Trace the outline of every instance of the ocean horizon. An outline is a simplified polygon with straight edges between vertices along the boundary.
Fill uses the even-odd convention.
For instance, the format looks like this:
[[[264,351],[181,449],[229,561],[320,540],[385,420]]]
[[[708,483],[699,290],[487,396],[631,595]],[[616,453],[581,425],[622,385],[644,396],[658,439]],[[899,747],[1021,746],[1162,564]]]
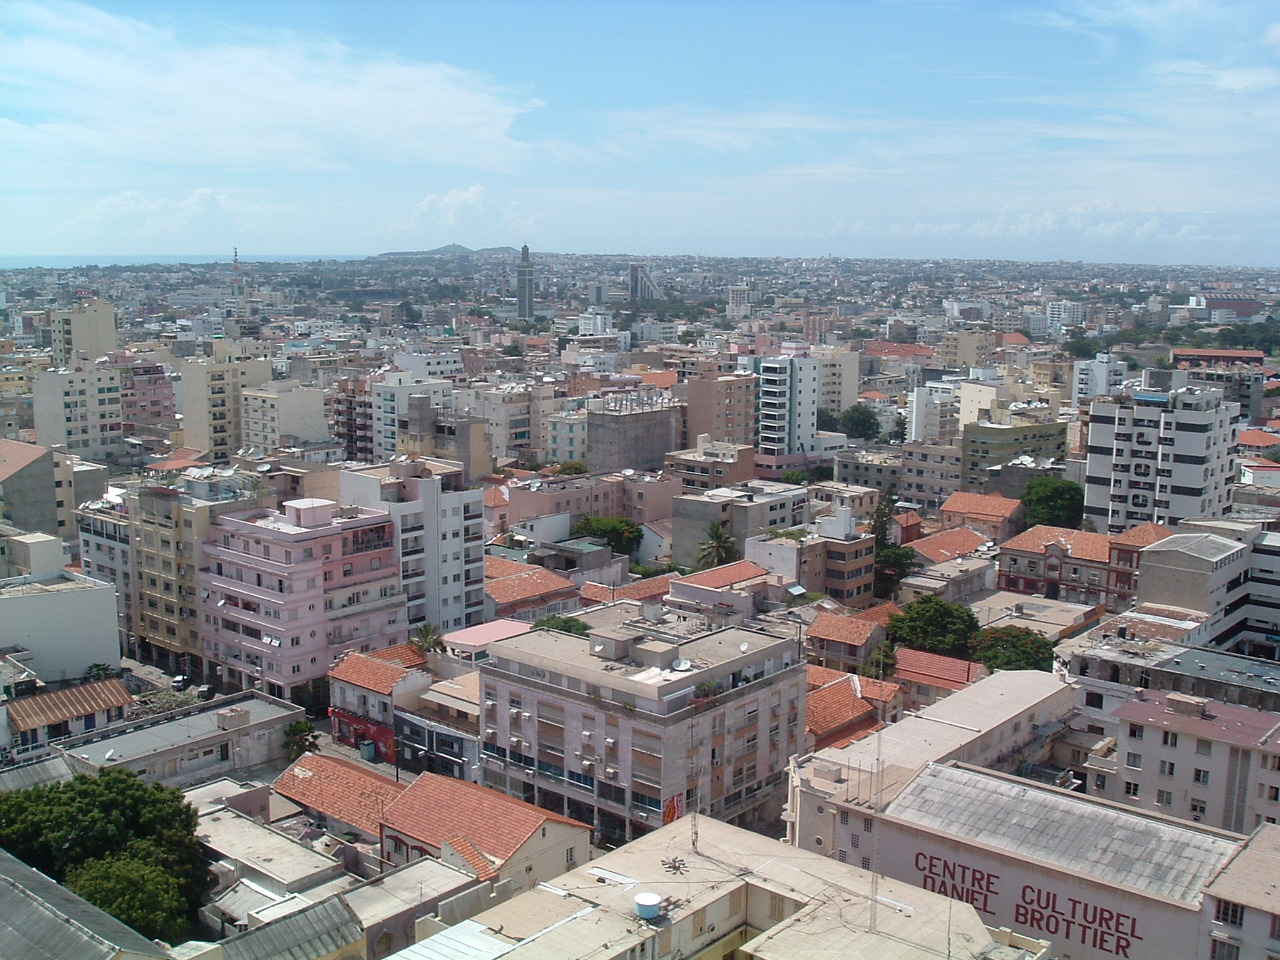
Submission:
[[[86,267],[198,264],[231,263],[233,258],[224,254],[138,255],[104,254],[100,255],[46,255],[18,256],[0,255],[0,270],[38,269],[72,269]],[[361,260],[373,255],[335,254],[247,254],[240,257],[242,263],[266,262],[296,263]]]

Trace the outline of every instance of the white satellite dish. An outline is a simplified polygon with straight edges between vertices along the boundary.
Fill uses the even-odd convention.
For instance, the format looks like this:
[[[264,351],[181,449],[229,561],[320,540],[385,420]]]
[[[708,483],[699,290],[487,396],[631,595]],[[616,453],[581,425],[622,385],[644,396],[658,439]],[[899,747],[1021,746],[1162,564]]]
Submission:
[[[115,753],[114,749],[108,749],[104,755],[104,760],[111,760]]]
[[[263,473],[271,471],[271,465],[267,463],[262,463],[257,468],[258,472]]]
[[[626,468],[621,471],[623,476],[633,476],[636,471],[631,468]]]
[[[690,670],[692,666],[691,662],[689,660],[682,658],[677,658],[672,664],[672,669],[682,672]]]
[[[593,652],[598,653],[602,652],[605,646],[601,643],[598,643],[593,646]]]
[[[749,646],[749,642],[743,641],[739,646],[739,650],[744,653],[748,651]]]

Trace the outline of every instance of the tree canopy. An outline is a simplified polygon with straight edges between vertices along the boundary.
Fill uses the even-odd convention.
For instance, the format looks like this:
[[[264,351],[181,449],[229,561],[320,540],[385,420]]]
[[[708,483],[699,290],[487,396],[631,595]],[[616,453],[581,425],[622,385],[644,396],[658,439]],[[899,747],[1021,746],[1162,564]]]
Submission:
[[[728,563],[739,559],[739,554],[733,538],[727,529],[717,522],[712,520],[707,529],[708,539],[699,543],[695,561],[700,569],[706,569]]]
[[[580,636],[586,636],[590,628],[586,622],[576,617],[559,615],[549,615],[538,620],[534,623],[534,627],[552,629]]]
[[[970,658],[981,663],[990,670],[1032,670],[1051,671],[1053,658],[1053,642],[1043,635],[1027,628],[1012,626],[983,629],[974,636],[970,643]]]
[[[127,923],[155,921],[156,927],[138,927],[147,936],[180,932],[212,878],[196,833],[198,815],[179,790],[141,780],[132,770],[107,769],[94,776],[79,774],[69,781],[0,794],[0,847],[59,882],[72,882],[81,896]],[[153,894],[152,912],[139,921],[123,891],[132,884]],[[161,874],[172,881],[172,886],[161,879]]]
[[[921,561],[913,549],[908,546],[898,546],[887,540],[877,544],[875,551],[875,563],[873,593],[877,598],[886,599],[893,597],[896,593],[901,580],[921,565]]]
[[[570,461],[562,461],[559,465],[559,475],[579,475],[588,473],[588,468],[586,464],[580,461],[568,460]]]
[[[1028,526],[1046,525],[1074,529],[1078,529],[1083,518],[1084,490],[1080,485],[1071,481],[1042,474],[1029,481],[1024,489],[1021,499],[1027,508],[1026,522]]]
[[[309,720],[303,719],[291,723],[285,730],[285,743],[286,755],[290,761],[297,760],[305,754],[319,752],[319,736],[313,723]]]
[[[643,532],[635,522],[625,517],[592,517],[586,516],[579,519],[573,526],[571,532],[576,536],[590,536],[604,539],[615,553],[630,555],[639,547],[643,537]]]
[[[840,414],[840,431],[852,439],[861,439],[874,440],[882,433],[879,417],[869,405],[859,403],[851,406]]]
[[[970,643],[979,629],[978,619],[970,609],[960,604],[949,603],[931,595],[925,595],[902,607],[902,613],[889,616],[887,627],[888,638],[894,643],[911,648],[955,657],[968,658]]]
[[[188,927],[187,905],[182,896],[179,882],[157,864],[132,856],[123,855],[99,859],[90,859],[68,871],[65,882],[66,887],[84,899],[120,920],[150,939],[159,939],[172,944],[184,941]]]

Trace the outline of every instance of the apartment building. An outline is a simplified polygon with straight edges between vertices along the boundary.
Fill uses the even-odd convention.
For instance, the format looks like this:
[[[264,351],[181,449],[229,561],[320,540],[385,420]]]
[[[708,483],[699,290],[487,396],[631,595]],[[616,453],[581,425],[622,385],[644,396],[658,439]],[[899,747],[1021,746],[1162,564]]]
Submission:
[[[1066,453],[1067,421],[1050,421],[1044,422],[995,423],[986,421],[967,423],[962,427],[960,443],[962,456],[961,475],[961,490],[978,491],[985,482],[987,471],[1025,456],[1050,460],[1063,458]]]
[[[811,525],[773,531],[746,539],[744,557],[772,573],[794,582],[809,592],[821,593],[846,606],[860,608],[872,605],[875,539],[872,534],[859,532],[857,518],[850,507],[838,507],[833,514],[817,518]]]
[[[388,512],[312,498],[285,502],[280,510],[258,509],[223,514],[212,521],[202,546],[199,564],[208,570],[202,578],[200,635],[206,660],[221,667],[222,684],[233,689],[261,688],[270,696],[305,704],[325,703],[328,695],[327,674],[336,660],[347,651],[386,648],[406,638],[405,597],[400,584],[393,524]]]
[[[106,301],[95,299],[78,303],[68,310],[55,310],[50,312],[51,341],[53,362],[58,367],[73,366],[83,362],[92,362],[116,350],[116,319],[114,306]]]
[[[272,380],[272,362],[268,359],[242,357],[233,359],[217,360],[202,358],[185,360],[177,364],[181,377],[181,407],[184,445],[202,452],[211,462],[226,463],[242,446],[243,389],[268,383]]]
[[[132,528],[127,510],[127,497],[120,487],[109,487],[101,499],[83,503],[73,512],[79,539],[79,552],[82,572],[87,576],[112,585],[115,589],[118,618],[121,629],[127,631],[132,623],[132,605],[133,595],[131,542]]]
[[[959,445],[935,442],[909,442],[901,446],[902,463],[897,491],[900,498],[911,502],[928,511],[938,511],[946,500],[961,489],[961,475],[962,452]]]
[[[722,488],[678,496],[673,501],[674,527],[671,552],[672,562],[679,566],[694,567],[699,544],[707,539],[709,524],[718,523],[730,532],[740,553],[745,547],[746,540],[771,530],[783,530],[807,523],[811,517],[806,487],[763,480],[753,480],[731,488]]]
[[[421,457],[384,464],[343,469],[339,481],[341,502],[386,512],[393,523],[397,561],[407,609],[409,631],[424,623],[436,624],[443,630],[453,630],[482,622],[484,605],[483,490],[466,488],[459,463]]]
[[[1092,360],[1081,360],[1073,362],[1071,402],[1077,407],[1095,397],[1109,397],[1122,389],[1127,373],[1127,364],[1108,353],[1100,353]]]
[[[692,376],[673,390],[674,395],[684,398],[686,423],[684,435],[688,437],[708,436],[714,441],[755,447],[758,437],[757,415],[759,392],[759,379],[755,373],[725,373],[709,369],[700,376]]]
[[[304,386],[297,380],[280,380],[253,386],[244,386],[241,390],[241,442],[246,447],[253,447],[260,453],[268,453],[283,446],[290,447],[330,440],[331,433],[326,410],[324,390]]]
[[[597,843],[615,846],[693,811],[736,823],[767,822],[781,811],[779,786],[787,757],[799,749],[804,737],[805,666],[794,641],[734,626],[685,640],[655,637],[653,625],[641,621],[594,629],[587,638],[538,629],[490,646],[490,657],[480,665],[484,701],[483,738],[485,784],[594,826]]]
[[[586,401],[586,429],[587,441],[585,462],[591,471],[659,470],[668,451],[680,449],[682,444],[683,405],[668,396],[647,396],[632,392]]]
[[[161,364],[137,359],[119,363],[123,418],[128,430],[139,424],[171,423],[175,420],[177,412],[173,382]]]
[[[329,693],[328,700],[333,736],[348,746],[357,747],[367,741],[372,741],[376,756],[386,762],[397,762],[395,715],[401,709],[412,709],[418,705],[421,695],[431,687],[434,678],[425,667],[427,656],[406,643],[366,652],[348,651],[330,669],[328,675]]]
[[[1102,532],[1118,533],[1149,520],[1173,526],[1186,517],[1222,516],[1231,512],[1239,404],[1223,402],[1221,391],[1186,386],[1185,372],[1173,371],[1159,390],[1152,375],[1163,371],[1145,371],[1143,387],[1132,391],[1121,402],[1097,401],[1090,404],[1085,467],[1085,513]]]
[[[817,418],[820,365],[816,358],[805,356],[786,356],[755,359],[755,372],[759,377],[757,463],[762,476],[777,477],[781,472],[793,467],[803,467],[817,452]]]
[[[753,479],[755,462],[753,446],[714,441],[706,434],[697,436],[697,445],[693,449],[668,452],[664,459],[663,470],[675,479],[681,494],[733,485]]]
[[[57,446],[90,460],[112,460],[123,453],[124,426],[120,371],[115,368],[104,366],[46,369],[36,376],[32,390],[32,401],[36,438],[41,445],[48,447]]]

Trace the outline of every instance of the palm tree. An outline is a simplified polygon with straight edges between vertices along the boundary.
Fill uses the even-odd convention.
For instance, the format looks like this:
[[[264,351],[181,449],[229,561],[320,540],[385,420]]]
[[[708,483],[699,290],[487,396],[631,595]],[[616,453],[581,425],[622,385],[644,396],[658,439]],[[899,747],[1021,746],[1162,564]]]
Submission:
[[[306,753],[319,753],[319,735],[313,723],[306,719],[293,722],[285,729],[285,747],[287,756],[290,761],[295,761]]]
[[[445,648],[442,638],[442,634],[438,625],[430,622],[423,622],[408,640],[409,644],[422,653],[443,652]]]
[[[700,569],[706,569],[738,560],[739,554],[732,537],[719,522],[712,521],[707,528],[708,539],[699,543],[695,561]]]

